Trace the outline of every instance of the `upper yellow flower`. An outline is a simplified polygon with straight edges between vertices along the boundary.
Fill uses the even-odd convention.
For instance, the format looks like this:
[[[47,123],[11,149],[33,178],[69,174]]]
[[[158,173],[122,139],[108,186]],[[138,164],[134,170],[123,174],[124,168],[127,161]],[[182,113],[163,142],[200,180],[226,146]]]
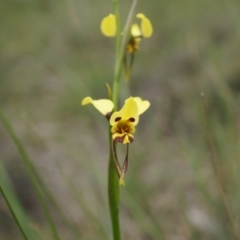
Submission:
[[[139,116],[147,110],[150,106],[150,102],[146,100],[143,101],[140,97],[131,97],[126,99],[125,103],[121,110],[114,112],[111,116],[109,121],[111,126],[112,126],[111,131],[113,135],[112,136],[113,140],[124,144],[131,143],[134,139],[133,135],[132,135],[135,131],[135,127],[139,121]],[[107,116],[111,113],[114,106],[111,100],[107,99],[94,100],[89,97],[87,97],[82,100],[82,105],[92,104],[96,109],[104,115]]]
[[[135,16],[141,20],[141,22],[140,26],[137,24],[133,24],[131,27],[131,36],[134,37],[141,37],[148,38],[152,36],[153,30],[152,25],[150,21],[144,14],[140,13]],[[104,18],[103,19],[100,26],[102,34],[108,37],[112,37],[116,36],[116,19],[115,15],[111,14],[110,14]]]

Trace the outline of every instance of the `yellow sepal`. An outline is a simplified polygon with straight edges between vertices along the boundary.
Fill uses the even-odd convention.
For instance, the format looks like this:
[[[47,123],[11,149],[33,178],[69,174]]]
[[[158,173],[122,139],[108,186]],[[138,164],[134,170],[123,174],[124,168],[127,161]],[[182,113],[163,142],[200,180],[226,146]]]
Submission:
[[[104,33],[102,34],[108,37],[114,37],[116,34],[116,19],[115,15],[111,14],[110,13],[107,17],[103,18],[103,21],[102,19],[100,27],[102,33]]]
[[[141,27],[142,35],[144,38],[148,38],[152,36],[153,30],[153,28],[151,22],[144,14],[140,13],[138,15],[137,13],[137,18],[141,19]]]

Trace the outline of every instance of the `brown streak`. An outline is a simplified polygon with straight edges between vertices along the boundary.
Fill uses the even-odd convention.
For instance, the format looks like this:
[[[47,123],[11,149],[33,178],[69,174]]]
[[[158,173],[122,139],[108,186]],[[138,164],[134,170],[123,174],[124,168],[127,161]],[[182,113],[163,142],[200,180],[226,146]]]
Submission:
[[[115,166],[119,179],[121,175],[121,172],[118,171],[122,171],[122,169],[120,165],[117,157],[116,146],[116,141],[114,141],[112,142],[113,146],[113,150],[114,156]]]
[[[129,148],[129,144],[127,144],[127,150],[124,162],[122,168],[122,169],[124,172],[125,174],[127,172],[128,168],[128,158]]]

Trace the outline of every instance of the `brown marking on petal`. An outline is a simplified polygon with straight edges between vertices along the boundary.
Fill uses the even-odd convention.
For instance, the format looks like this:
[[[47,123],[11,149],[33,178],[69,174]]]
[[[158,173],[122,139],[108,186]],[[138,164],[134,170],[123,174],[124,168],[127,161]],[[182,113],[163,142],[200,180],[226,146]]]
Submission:
[[[115,122],[117,122],[121,120],[121,117],[117,117],[115,120]]]
[[[142,36],[137,36],[139,37],[131,37],[126,47],[126,52],[129,53],[133,53],[138,51],[139,49],[139,44],[142,38]]]
[[[117,138],[116,136],[114,140],[120,143],[123,143],[126,136],[128,136],[130,143],[133,142],[134,138],[126,134],[121,137],[118,136]]]
[[[124,172],[125,174],[127,172],[128,166],[128,158],[129,148],[129,144],[127,144],[127,149],[125,159],[123,164],[122,169]]]
[[[129,118],[130,123],[131,122],[135,122],[135,118],[131,117],[133,118]]]
[[[122,133],[128,132],[127,133],[131,130],[130,129],[128,125],[124,125],[122,129],[124,131]]]
[[[117,141],[113,141],[113,149],[115,164],[115,166],[118,177],[120,178],[121,174],[121,172],[122,170],[117,157],[116,142]]]
[[[113,112],[110,112],[105,115],[105,116],[107,119],[109,121],[111,117],[112,113]]]
[[[134,138],[130,136],[128,136],[129,138],[130,143],[134,141]]]
[[[123,143],[124,139],[125,136],[121,136],[123,137],[116,137],[114,140],[118,142]]]
[[[116,132],[119,133],[121,133],[121,129],[118,125],[116,128]]]

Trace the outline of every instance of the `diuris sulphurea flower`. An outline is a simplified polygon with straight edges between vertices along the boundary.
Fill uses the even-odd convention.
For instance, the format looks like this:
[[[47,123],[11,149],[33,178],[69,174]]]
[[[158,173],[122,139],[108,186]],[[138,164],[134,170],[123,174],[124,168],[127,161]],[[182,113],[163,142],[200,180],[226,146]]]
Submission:
[[[130,33],[131,37],[140,38],[148,38],[152,36],[153,30],[151,22],[143,13],[139,13],[135,16],[141,20],[140,27],[139,24],[135,24],[137,23],[132,24]],[[107,37],[115,37],[117,29],[116,28],[116,16],[113,14],[109,14],[109,15],[103,18],[101,22],[100,28],[102,33]]]
[[[121,109],[112,113],[114,106],[113,102],[111,100],[107,99],[94,100],[90,97],[87,97],[82,100],[82,105],[92,104],[98,111],[104,115],[109,119],[109,123],[111,126],[111,131],[112,135],[114,156],[115,160],[115,164],[118,176],[120,178],[119,185],[125,185],[124,178],[124,174],[126,173],[128,164],[128,159],[129,145],[134,139],[135,128],[139,121],[139,116],[147,110],[150,106],[150,102],[146,100],[143,100],[139,97],[130,97],[124,101],[126,102]],[[116,147],[116,143],[127,144],[127,151],[125,159],[123,165],[121,167],[117,158]]]
[[[135,131],[135,127],[139,121],[139,116],[147,110],[150,106],[150,102],[146,100],[143,101],[140,97],[131,97],[126,100],[124,105],[121,110],[111,113],[114,107],[112,100],[106,99],[94,100],[90,97],[87,97],[82,100],[82,105],[92,104],[97,110],[108,118],[110,117],[109,123],[112,127],[111,130],[112,134],[112,139],[123,144],[131,143],[134,139],[133,134]]]
[[[134,60],[134,56],[135,52],[139,50],[139,46],[142,39],[143,38],[147,38],[151,37],[153,32],[153,28],[150,20],[142,13],[139,13],[135,16],[140,19],[141,22],[140,25],[135,23],[131,25],[129,36],[129,40],[128,41],[125,49],[125,53],[123,59],[123,64],[124,68],[125,78],[128,81],[130,77]],[[115,37],[117,29],[116,28],[116,16],[112,14],[110,14],[104,18],[103,19],[100,26],[101,32],[107,37]]]

